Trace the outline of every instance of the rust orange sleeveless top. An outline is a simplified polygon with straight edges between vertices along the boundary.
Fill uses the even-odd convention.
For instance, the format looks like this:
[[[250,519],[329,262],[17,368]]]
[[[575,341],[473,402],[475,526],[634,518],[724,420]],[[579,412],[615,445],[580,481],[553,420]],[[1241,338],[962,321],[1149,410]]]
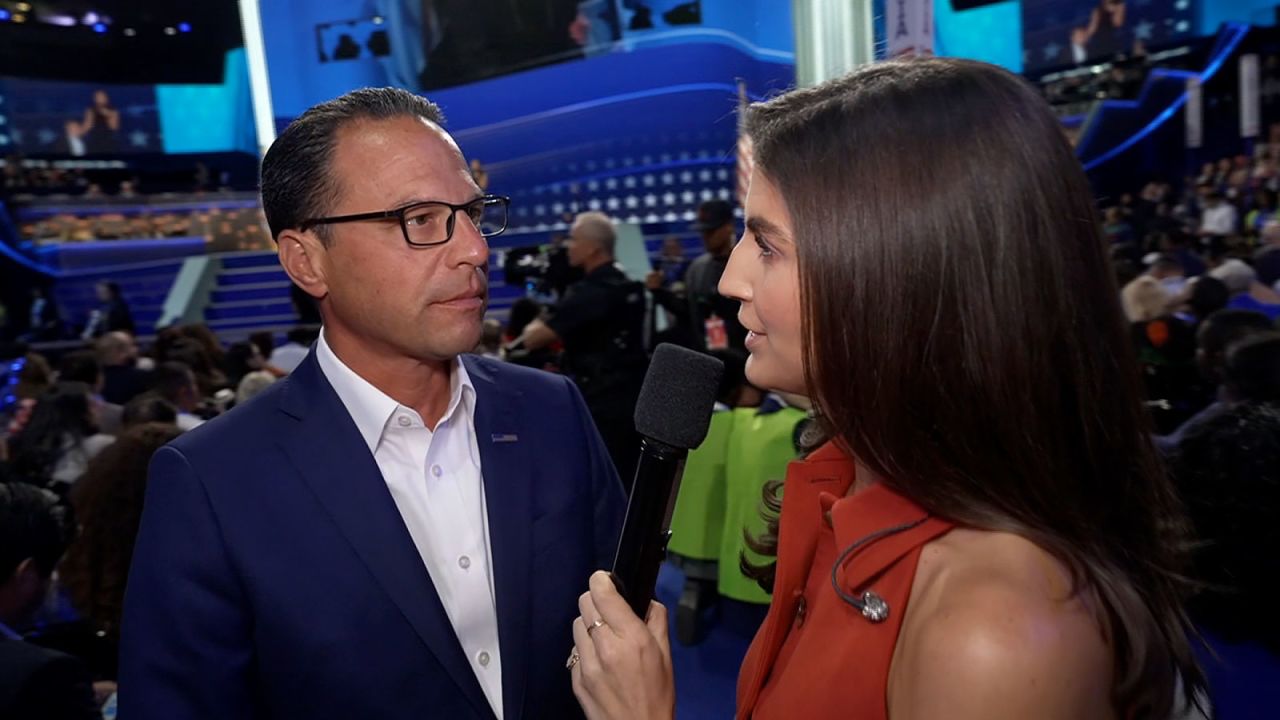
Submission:
[[[934,517],[882,485],[875,485],[845,498],[857,472],[852,459],[832,443],[789,467],[785,483],[775,592],[768,614],[745,659],[738,682],[738,719],[773,720],[781,718],[883,720],[887,718],[886,691],[890,665],[923,545],[951,530],[952,524]],[[872,607],[865,613],[837,594],[831,574],[839,561],[836,578],[841,591],[851,599],[871,599]],[[888,610],[878,617],[875,598],[882,599]]]

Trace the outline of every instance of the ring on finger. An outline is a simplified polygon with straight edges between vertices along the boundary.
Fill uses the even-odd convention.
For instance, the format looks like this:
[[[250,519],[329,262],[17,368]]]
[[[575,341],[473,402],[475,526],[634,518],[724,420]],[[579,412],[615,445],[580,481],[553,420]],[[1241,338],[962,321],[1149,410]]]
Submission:
[[[580,655],[577,649],[575,647],[566,663],[566,669],[571,671],[580,661]]]
[[[587,633],[590,638],[594,632],[594,631],[607,624],[601,619],[596,619],[587,629]]]

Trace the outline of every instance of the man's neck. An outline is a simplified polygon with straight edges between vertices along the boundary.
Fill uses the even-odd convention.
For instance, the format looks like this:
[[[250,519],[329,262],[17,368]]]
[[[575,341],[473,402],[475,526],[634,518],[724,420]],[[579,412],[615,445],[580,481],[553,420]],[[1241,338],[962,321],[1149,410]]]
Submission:
[[[589,274],[604,266],[612,264],[615,260],[612,258],[607,257],[603,258],[593,259],[583,263],[583,267],[584,273]]]
[[[397,402],[418,412],[426,426],[433,430],[449,407],[453,361],[426,361],[380,352],[369,343],[363,342],[341,331],[325,326],[325,341],[341,362],[371,385]]]

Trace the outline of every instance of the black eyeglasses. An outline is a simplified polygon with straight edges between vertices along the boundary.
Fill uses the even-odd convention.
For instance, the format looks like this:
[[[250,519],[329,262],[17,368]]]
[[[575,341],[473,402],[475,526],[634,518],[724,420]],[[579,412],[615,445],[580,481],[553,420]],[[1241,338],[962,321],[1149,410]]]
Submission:
[[[299,224],[299,229],[304,231],[316,225],[377,220],[398,220],[406,242],[412,247],[429,247],[447,243],[452,237],[456,223],[456,212],[465,211],[469,219],[483,237],[494,237],[506,230],[510,198],[502,196],[486,195],[469,202],[457,205],[441,201],[418,202],[393,210],[308,219]]]

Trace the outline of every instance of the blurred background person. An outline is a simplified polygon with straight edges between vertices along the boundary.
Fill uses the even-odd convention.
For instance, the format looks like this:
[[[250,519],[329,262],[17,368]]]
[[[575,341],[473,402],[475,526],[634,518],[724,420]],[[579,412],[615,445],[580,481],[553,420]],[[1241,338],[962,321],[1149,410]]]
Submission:
[[[91,676],[86,666],[76,658],[26,642],[21,633],[44,600],[51,584],[53,572],[74,533],[75,524],[67,508],[50,492],[23,483],[0,483],[0,717],[16,720],[99,720],[102,716],[94,697]]]
[[[517,345],[533,353],[561,341],[564,346],[562,369],[577,384],[621,478],[629,487],[639,455],[640,438],[634,427],[634,412],[648,364],[643,335],[646,310],[643,285],[629,279],[616,263],[615,253],[617,238],[611,219],[599,212],[579,214],[571,227],[567,245],[570,263],[586,272],[582,280],[571,286],[546,319],[534,319],[523,330]]]
[[[104,379],[102,396],[107,402],[123,405],[149,388],[152,381],[151,373],[139,368],[139,351],[135,340],[130,334],[122,331],[114,331],[104,335],[95,342],[94,347],[102,367]]]
[[[92,669],[97,680],[116,680],[116,659],[124,595],[133,548],[140,522],[147,481],[147,468],[156,450],[179,436],[180,432],[173,424],[149,423],[132,427],[89,463],[86,472],[69,496],[81,529],[60,564],[59,581],[74,607],[88,624],[89,635],[97,640],[94,644]]]
[[[24,428],[8,440],[12,472],[27,481],[65,496],[84,473],[89,461],[114,441],[113,437],[100,433],[89,386],[76,382],[58,382],[39,398]]]
[[[704,351],[729,348],[743,349],[746,333],[737,317],[737,302],[721,295],[718,286],[735,243],[736,234],[732,204],[722,200],[710,200],[699,205],[693,229],[702,235],[705,252],[690,263],[685,273],[682,286],[668,285],[663,272],[657,269],[649,274],[646,283],[656,303],[676,317],[688,330],[691,347]]]

